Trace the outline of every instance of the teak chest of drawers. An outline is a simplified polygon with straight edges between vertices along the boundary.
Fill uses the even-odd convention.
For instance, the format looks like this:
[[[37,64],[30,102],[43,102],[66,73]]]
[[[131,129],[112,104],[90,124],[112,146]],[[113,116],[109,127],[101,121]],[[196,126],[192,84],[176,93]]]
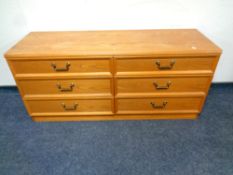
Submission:
[[[87,120],[118,120],[141,119],[195,119],[201,111],[207,95],[218,60],[221,54],[221,49],[195,29],[176,29],[174,30],[139,30],[105,31],[59,32],[33,32],[29,34],[21,41],[9,50],[5,55],[14,77],[23,100],[28,112],[34,121],[64,121]]]

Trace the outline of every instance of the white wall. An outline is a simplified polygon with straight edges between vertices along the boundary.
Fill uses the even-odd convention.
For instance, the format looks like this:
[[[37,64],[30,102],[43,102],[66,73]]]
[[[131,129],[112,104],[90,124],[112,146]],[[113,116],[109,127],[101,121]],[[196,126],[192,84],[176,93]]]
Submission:
[[[197,28],[217,44],[224,50],[216,72],[214,82],[233,82],[233,72],[232,68],[233,64],[233,0],[142,0],[65,0],[0,0],[0,53],[2,57],[4,52],[27,33],[31,31],[79,30],[121,29],[145,29],[168,28]],[[0,85],[13,85],[14,81],[3,58],[0,59]]]

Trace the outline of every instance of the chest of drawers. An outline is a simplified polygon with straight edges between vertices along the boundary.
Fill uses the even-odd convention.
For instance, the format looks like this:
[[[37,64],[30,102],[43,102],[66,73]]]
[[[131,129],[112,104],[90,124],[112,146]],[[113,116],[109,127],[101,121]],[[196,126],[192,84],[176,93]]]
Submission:
[[[195,119],[201,111],[207,95],[217,63],[221,54],[221,49],[214,44],[197,30],[193,29],[175,29],[171,30],[138,30],[104,31],[58,32],[32,32],[8,51],[5,56],[16,81],[18,88],[28,112],[34,121],[68,121],[91,120],[125,120],[148,119]]]

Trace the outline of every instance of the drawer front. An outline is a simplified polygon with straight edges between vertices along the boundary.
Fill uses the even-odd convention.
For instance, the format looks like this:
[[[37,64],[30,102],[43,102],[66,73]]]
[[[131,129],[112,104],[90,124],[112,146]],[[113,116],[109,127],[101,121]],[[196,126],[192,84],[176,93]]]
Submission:
[[[155,58],[147,58],[127,59],[117,59],[117,72],[135,72],[140,71],[138,72],[149,71],[158,71],[187,70],[212,70],[214,65],[214,58],[208,57],[204,58]]]
[[[26,102],[28,107],[31,114],[36,113],[75,113],[83,115],[87,114],[91,114],[112,113],[112,100],[110,99],[81,99],[77,100],[38,100],[28,101]]]
[[[43,94],[90,94],[99,93],[110,94],[111,92],[111,80],[109,79],[75,79],[73,80],[19,80],[18,83],[22,90],[24,95],[29,94],[36,94],[34,95]]]
[[[205,92],[209,84],[210,80],[211,77],[191,77],[187,78],[118,78],[117,81],[117,92],[118,94],[123,93],[155,93],[174,92],[190,92],[203,91]]]
[[[136,98],[128,99],[117,99],[117,113],[128,114],[133,113],[131,114],[138,113],[144,114],[149,113],[154,113],[163,112],[168,111],[166,112],[172,111],[170,112],[179,111],[199,111],[201,103],[203,99],[204,98],[198,97],[184,97],[180,98],[174,97],[160,97],[156,98],[144,98],[140,99]]]
[[[110,61],[108,60],[58,60],[42,61],[38,60],[40,61],[13,61],[11,62],[13,69],[14,73],[19,74],[24,74],[31,73],[29,74],[38,73],[78,73],[99,72],[110,72]]]

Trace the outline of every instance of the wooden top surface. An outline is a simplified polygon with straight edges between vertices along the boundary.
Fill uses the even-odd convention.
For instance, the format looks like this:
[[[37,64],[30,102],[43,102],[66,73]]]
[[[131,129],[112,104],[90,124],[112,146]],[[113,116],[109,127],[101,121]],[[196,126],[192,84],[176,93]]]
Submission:
[[[90,31],[68,32],[31,32],[24,38],[8,51],[5,55],[6,58],[20,58],[24,57],[28,58],[33,57],[74,57],[87,57],[110,56],[114,55],[117,56],[142,56],[151,55],[164,56],[175,55],[179,56],[186,55],[215,55],[221,53],[221,49],[214,44],[197,30],[195,29],[164,29],[162,30],[133,30],[99,31]]]

